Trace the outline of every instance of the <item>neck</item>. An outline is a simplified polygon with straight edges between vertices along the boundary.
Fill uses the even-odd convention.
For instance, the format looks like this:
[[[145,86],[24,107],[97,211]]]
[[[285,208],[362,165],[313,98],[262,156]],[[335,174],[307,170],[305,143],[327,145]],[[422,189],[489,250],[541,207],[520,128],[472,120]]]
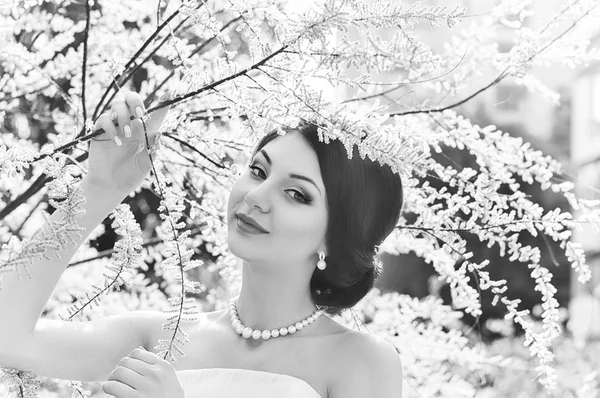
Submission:
[[[253,329],[270,330],[294,324],[309,316],[317,309],[311,300],[310,287],[299,283],[303,278],[298,275],[283,275],[268,271],[263,272],[255,269],[250,269],[251,266],[244,262],[242,277],[242,286],[237,305],[238,315],[243,324]]]

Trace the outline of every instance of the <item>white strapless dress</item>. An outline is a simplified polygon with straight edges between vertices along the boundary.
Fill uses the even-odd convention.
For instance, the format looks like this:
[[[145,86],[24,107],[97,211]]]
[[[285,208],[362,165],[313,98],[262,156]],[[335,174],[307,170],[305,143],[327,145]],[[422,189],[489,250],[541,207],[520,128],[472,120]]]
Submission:
[[[253,370],[233,368],[209,368],[205,369],[193,369],[176,371],[186,394],[186,398],[318,398],[324,398],[306,381],[289,375]]]

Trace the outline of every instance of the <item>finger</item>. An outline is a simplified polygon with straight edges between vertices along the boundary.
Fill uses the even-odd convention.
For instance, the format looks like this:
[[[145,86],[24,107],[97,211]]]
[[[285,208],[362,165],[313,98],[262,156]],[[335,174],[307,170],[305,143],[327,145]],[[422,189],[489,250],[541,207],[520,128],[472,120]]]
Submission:
[[[157,152],[152,150],[161,147],[161,143],[160,139],[163,135],[159,133],[149,133],[147,143],[146,139],[143,135],[139,141],[138,139],[138,145],[136,151],[134,155],[141,153],[144,149],[152,153]],[[135,135],[135,130],[139,128],[135,122],[132,122],[132,125],[135,126],[134,131],[134,137]]]
[[[137,391],[131,387],[125,384],[115,380],[109,380],[111,381],[104,382],[102,386],[102,390],[106,393],[114,396],[117,398],[132,398],[136,397]]]
[[[112,105],[112,111],[116,113],[118,121],[119,126],[118,130],[121,134],[127,138],[131,138],[130,114],[127,105],[124,101],[114,101]]]
[[[149,134],[149,142],[152,148],[153,147],[159,145],[160,145],[162,134],[163,133],[158,132],[154,132],[156,133]]]
[[[131,370],[142,376],[148,376],[150,373],[150,367],[151,365],[145,362],[138,359],[133,358],[126,356],[119,361],[118,366],[120,366]]]
[[[123,366],[119,365],[112,371],[107,380],[110,381],[112,380],[120,382],[129,386],[134,389],[139,389],[143,385],[144,379],[143,381],[144,376],[133,370]]]
[[[146,144],[144,128],[143,124],[141,119],[135,118],[137,119],[133,119],[130,123],[132,132],[132,136],[135,141],[139,142],[143,142],[145,147]]]
[[[140,360],[149,364],[157,364],[159,363],[161,359],[156,355],[144,349],[140,348],[136,348],[132,350],[128,356],[132,358]]]
[[[125,97],[128,92],[127,90],[123,89],[121,90],[119,90],[114,97],[114,101],[125,101]]]
[[[123,357],[119,362],[116,368],[111,373],[109,376],[108,381],[113,381],[118,382],[133,389],[135,393],[139,393],[147,383],[146,379],[151,373],[151,368],[154,366],[140,360],[129,357]],[[113,388],[119,388],[119,385],[114,384]],[[140,349],[134,349],[131,353],[135,351]]]
[[[161,147],[161,140],[162,134],[158,133],[153,133],[148,135],[148,145],[144,142],[143,148],[141,149],[146,149],[153,157],[156,153]]]
[[[97,120],[94,126],[93,131],[100,129],[104,130],[104,133],[99,135],[98,137],[105,135],[112,140],[119,146],[122,144],[117,135],[117,129],[111,120],[109,115],[107,113],[103,113]]]
[[[170,106],[162,108],[155,111],[150,114],[147,122],[146,123],[150,125],[160,126],[155,130],[159,130],[163,120],[164,120],[168,113]],[[163,102],[167,101],[171,99],[171,93],[168,92],[159,98],[158,106]]]
[[[129,109],[131,114],[138,118],[142,118],[146,114],[146,110],[141,97],[138,93],[134,92],[130,92],[125,95],[125,101]]]
[[[112,112],[111,110],[111,114],[110,118],[113,124],[117,127],[119,126],[118,121],[118,114],[116,112]]]

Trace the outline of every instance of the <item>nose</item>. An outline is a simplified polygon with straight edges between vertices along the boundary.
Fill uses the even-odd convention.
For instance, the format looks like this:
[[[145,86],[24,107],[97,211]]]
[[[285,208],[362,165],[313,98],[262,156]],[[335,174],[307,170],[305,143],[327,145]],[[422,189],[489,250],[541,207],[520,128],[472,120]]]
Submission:
[[[269,209],[270,205],[270,201],[269,196],[270,194],[266,188],[264,183],[248,191],[243,200],[247,203],[250,208],[258,208],[261,212],[265,212]]]

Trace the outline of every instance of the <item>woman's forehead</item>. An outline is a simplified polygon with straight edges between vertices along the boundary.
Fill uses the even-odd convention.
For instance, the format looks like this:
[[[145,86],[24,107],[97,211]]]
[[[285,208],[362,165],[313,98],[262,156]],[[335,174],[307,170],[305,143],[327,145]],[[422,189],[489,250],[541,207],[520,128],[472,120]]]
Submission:
[[[268,143],[262,148],[268,155],[274,163],[278,160],[290,160],[306,162],[307,163],[314,162],[318,165],[318,159],[311,146],[302,138],[301,133],[291,131],[285,134],[285,135],[277,137]]]
[[[272,167],[283,169],[290,173],[303,175],[313,180],[322,192],[324,188],[318,157],[310,145],[304,139],[300,133],[288,133],[286,135],[277,137],[265,145],[262,149],[258,151],[257,156],[263,156]]]

